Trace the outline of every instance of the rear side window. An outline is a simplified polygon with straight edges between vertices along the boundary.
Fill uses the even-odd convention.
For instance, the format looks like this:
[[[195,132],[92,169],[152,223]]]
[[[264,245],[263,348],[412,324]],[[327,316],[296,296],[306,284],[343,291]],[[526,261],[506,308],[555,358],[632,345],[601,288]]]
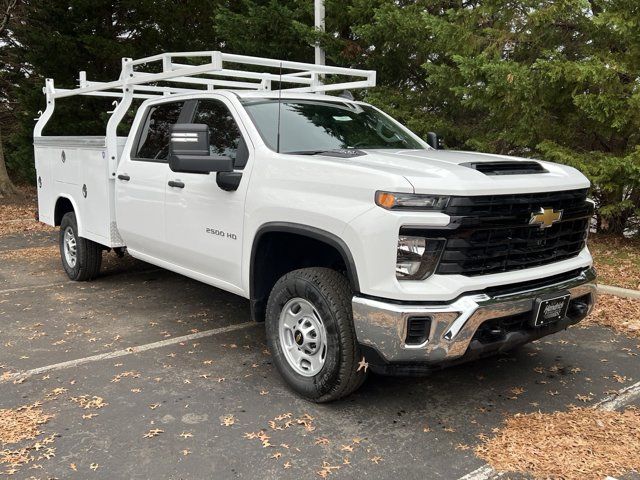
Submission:
[[[140,136],[135,157],[139,159],[143,159],[159,161],[166,161],[168,157],[170,138],[170,127],[178,122],[184,102],[174,102],[155,105],[150,108],[142,130]]]
[[[243,150],[244,145],[240,131],[234,119],[226,105],[220,101],[207,99],[199,101],[196,110],[193,123],[205,124],[209,126],[210,152],[213,155],[225,156],[233,159],[237,168],[243,168],[242,159],[246,164],[246,159],[242,158],[238,158],[239,150]],[[244,157],[241,151],[239,157]]]

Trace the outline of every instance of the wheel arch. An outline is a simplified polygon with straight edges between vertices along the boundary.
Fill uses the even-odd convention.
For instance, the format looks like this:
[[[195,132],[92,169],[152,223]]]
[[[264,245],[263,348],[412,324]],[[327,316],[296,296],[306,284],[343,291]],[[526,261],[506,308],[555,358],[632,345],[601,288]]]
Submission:
[[[270,222],[261,226],[257,231],[253,241],[250,258],[249,283],[252,319],[263,322],[266,304],[271,288],[280,276],[288,271],[310,265],[300,264],[294,261],[288,270],[286,261],[281,268],[272,270],[258,268],[264,265],[268,249],[272,243],[266,240],[273,238],[293,240],[297,238],[306,239],[307,244],[320,247],[321,253],[315,251],[316,255],[324,255],[322,261],[330,260],[327,255],[336,255],[340,259],[346,275],[353,292],[359,292],[360,288],[356,265],[348,245],[338,236],[325,230],[307,225],[288,222]],[[321,263],[317,266],[328,266]],[[320,258],[311,256],[310,259]]]
[[[67,213],[71,212],[75,213],[78,230],[78,235],[82,237],[83,231],[83,226],[78,207],[75,201],[71,196],[64,194],[59,194],[56,200],[54,208],[54,226],[60,226],[63,216]]]

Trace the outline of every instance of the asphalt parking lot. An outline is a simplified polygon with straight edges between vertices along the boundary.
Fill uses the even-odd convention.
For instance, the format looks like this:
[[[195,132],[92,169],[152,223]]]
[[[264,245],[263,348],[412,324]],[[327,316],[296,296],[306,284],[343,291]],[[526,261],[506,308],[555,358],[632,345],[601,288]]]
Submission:
[[[39,402],[52,419],[41,426],[42,438],[49,438],[43,455],[13,471],[13,478],[233,478],[252,479],[349,478],[458,479],[484,466],[472,451],[482,435],[489,435],[506,417],[525,412],[564,410],[570,405],[589,406],[640,380],[639,343],[603,327],[573,328],[505,355],[445,370],[423,378],[371,377],[361,390],[343,401],[318,406],[295,397],[282,383],[266,350],[263,325],[250,323],[248,301],[135,260],[106,253],[102,276],[90,283],[69,283],[60,266],[55,233],[0,236],[0,410]],[[466,478],[489,478],[477,472]]]

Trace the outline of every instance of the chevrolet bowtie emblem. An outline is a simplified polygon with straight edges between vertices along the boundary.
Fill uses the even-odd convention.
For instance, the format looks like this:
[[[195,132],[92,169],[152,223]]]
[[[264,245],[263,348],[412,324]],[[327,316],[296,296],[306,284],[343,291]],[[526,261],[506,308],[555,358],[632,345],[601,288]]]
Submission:
[[[541,208],[539,212],[532,213],[529,224],[532,225],[538,225],[542,228],[549,228],[555,223],[561,220],[563,212],[563,210],[559,210],[557,211],[551,208]]]

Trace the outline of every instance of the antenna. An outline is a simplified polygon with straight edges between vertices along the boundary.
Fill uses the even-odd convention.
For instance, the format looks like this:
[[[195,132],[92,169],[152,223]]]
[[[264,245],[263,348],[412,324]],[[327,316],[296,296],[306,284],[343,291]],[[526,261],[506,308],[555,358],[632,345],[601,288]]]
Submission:
[[[276,148],[277,153],[280,153],[280,134],[281,104],[282,82],[282,62],[280,62],[279,81],[278,107],[277,128],[277,150]]]

